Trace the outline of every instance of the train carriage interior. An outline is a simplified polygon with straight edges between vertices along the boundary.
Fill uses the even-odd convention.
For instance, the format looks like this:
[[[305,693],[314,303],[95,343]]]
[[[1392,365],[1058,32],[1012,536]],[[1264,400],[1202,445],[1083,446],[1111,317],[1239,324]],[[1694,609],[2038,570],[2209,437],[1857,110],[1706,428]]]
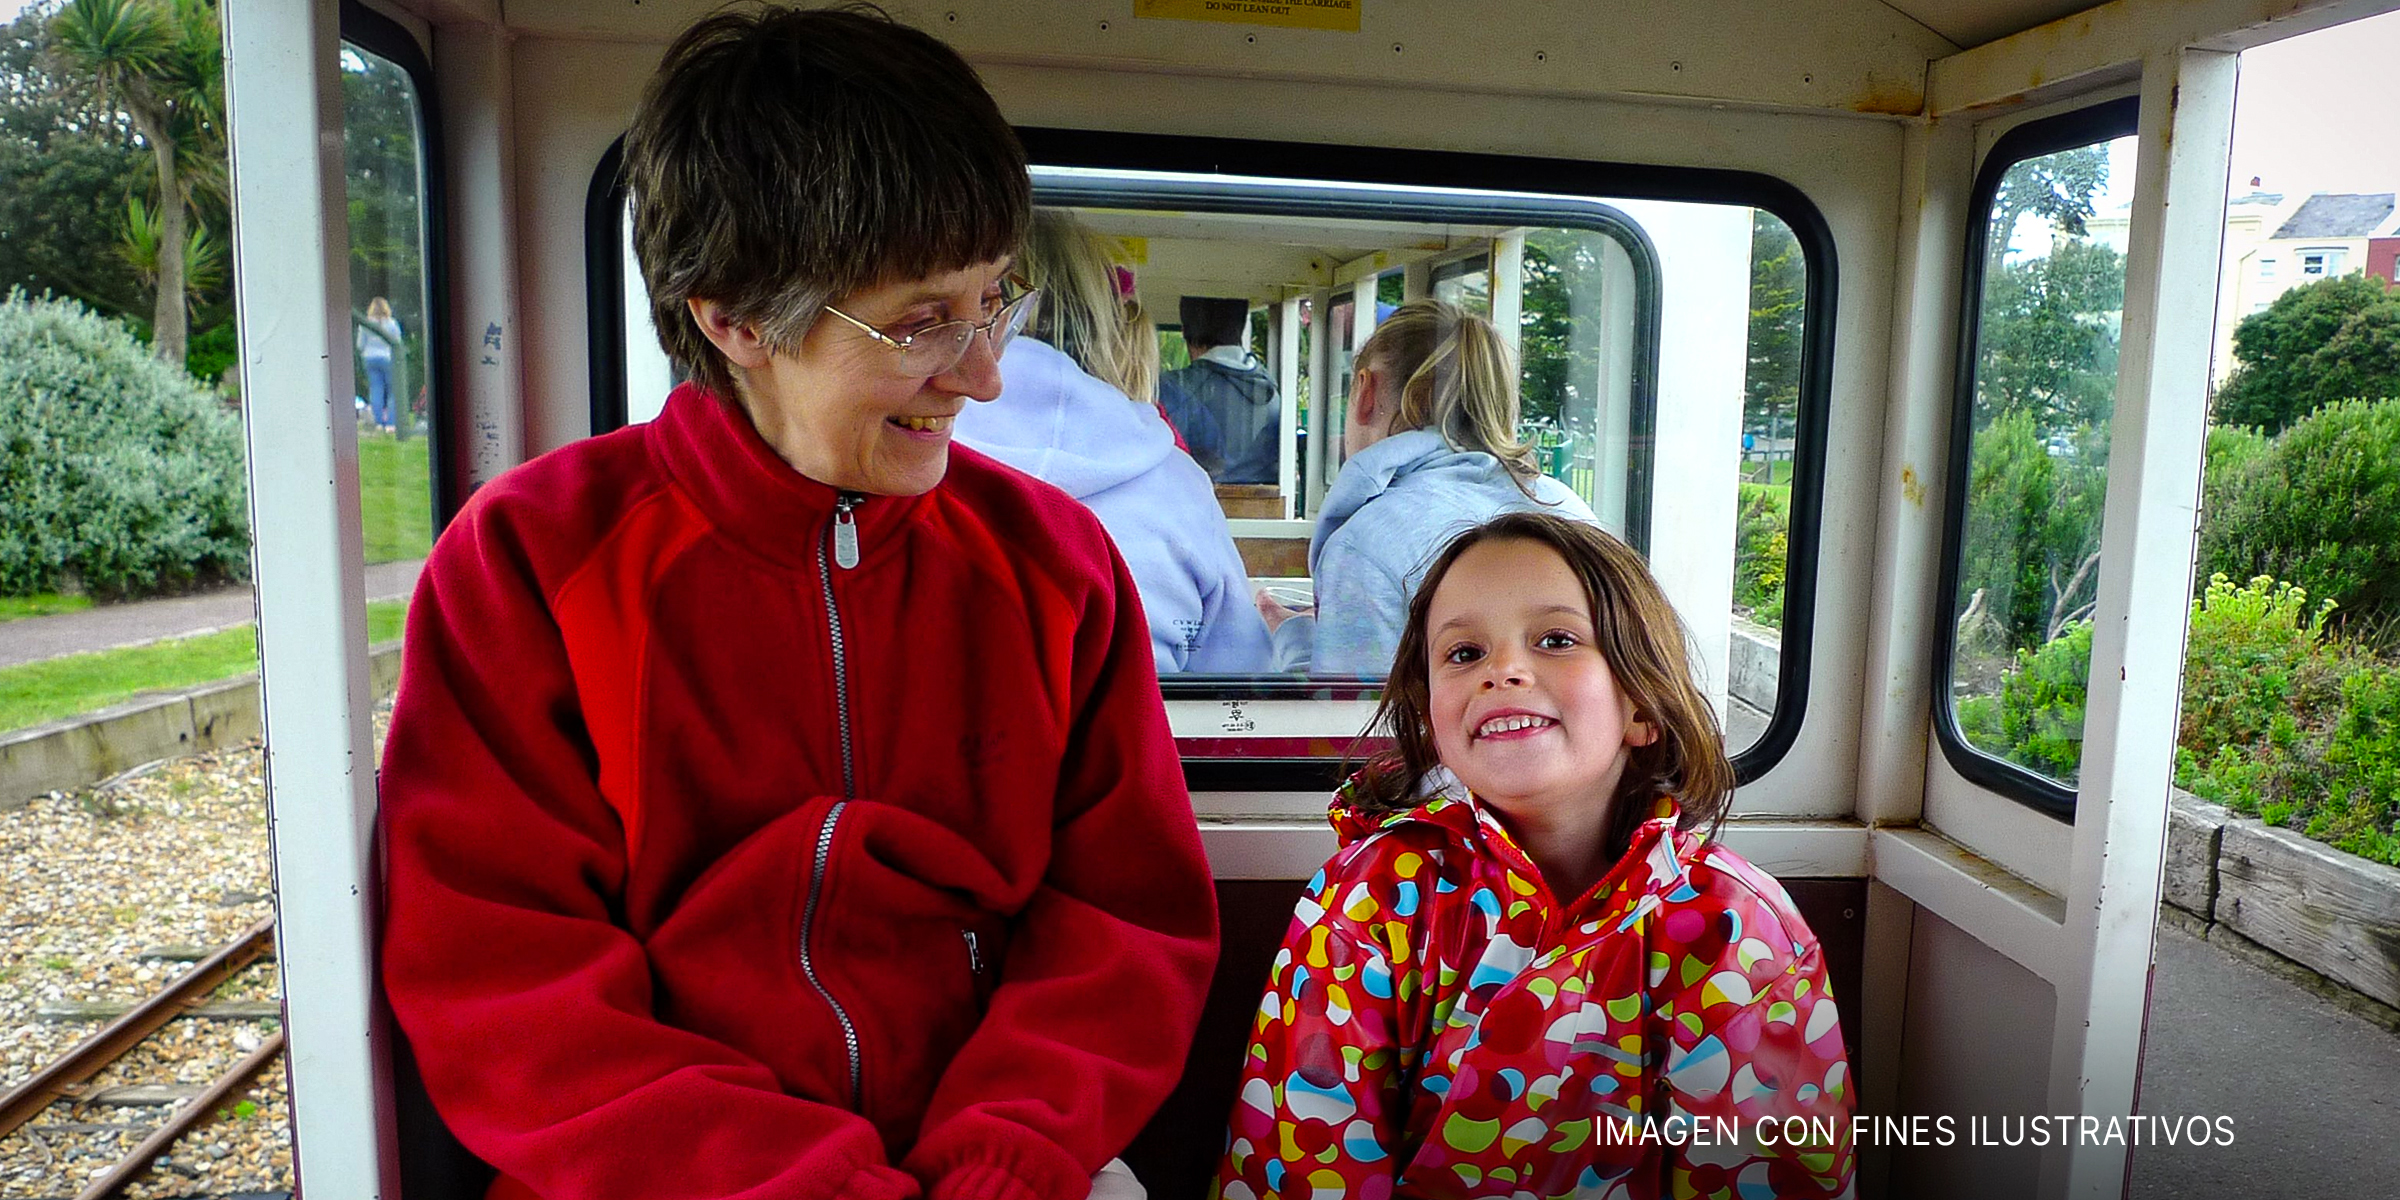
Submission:
[[[2132,1112],[2136,1099],[2182,644],[2179,624],[2137,618],[2185,604],[2238,52],[2392,7],[2348,0],[1813,0],[1797,3],[1251,5],[1249,20],[1197,0],[901,1],[891,12],[953,44],[976,66],[1027,144],[1038,205],[1067,210],[1113,246],[1174,365],[1181,297],[1240,297],[1282,400],[1278,477],[1216,489],[1251,583],[1294,605],[1309,599],[1307,539],[1335,476],[1354,352],[1393,304],[1431,295],[1491,317],[1519,354],[1524,431],[1542,465],[1647,558],[1681,613],[1740,779],[1726,841],[1785,881],[1829,951],[1862,1112]],[[438,518],[515,462],[655,414],[675,375],[650,333],[616,150],[651,67],[706,0],[224,0],[241,276],[283,284],[249,291],[242,313],[278,870],[284,940],[301,1179],[326,1195],[470,1195],[478,1177],[389,1054],[373,976],[374,821],[354,495],[342,494],[345,427],[317,410],[347,330],[340,164],[306,151],[339,116],[340,72],[397,63],[416,106],[426,271],[417,310],[435,331],[426,410]],[[2003,255],[2065,235],[2007,200],[2058,155],[2098,156],[2130,185],[2113,394],[2088,451],[2109,463],[2090,595],[2091,691],[2077,769],[2041,770],[1990,750],[1965,506],[1984,276]],[[1256,995],[1301,885],[1335,847],[1322,812],[1378,696],[1379,679],[1272,672],[1161,677],[1223,911],[1224,954],[1183,1086],[1126,1157],[1160,1200],[1198,1200],[1214,1169]],[[1867,1149],[1861,1195],[2117,1196],[2128,1169],[2124,1146]],[[1749,506],[1772,504],[1789,532],[1748,538]],[[1760,317],[1761,264],[1772,264],[1780,307]]]

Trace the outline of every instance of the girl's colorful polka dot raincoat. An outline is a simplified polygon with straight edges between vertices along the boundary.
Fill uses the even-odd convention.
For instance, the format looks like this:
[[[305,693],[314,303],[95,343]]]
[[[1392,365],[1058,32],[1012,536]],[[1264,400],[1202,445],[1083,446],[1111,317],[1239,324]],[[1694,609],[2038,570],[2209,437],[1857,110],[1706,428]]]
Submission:
[[[1557,900],[1497,818],[1446,777],[1428,800],[1403,813],[1363,812],[1337,794],[1332,814],[1343,848],[1306,887],[1258,1011],[1217,1187],[1223,1200],[1391,1200],[1396,1197],[1784,1198],[1845,1196],[1853,1183],[1852,1090],[1838,1018],[1818,943],[1778,882],[1729,851],[1676,828],[1677,807],[1663,798],[1608,876],[1571,904]]]

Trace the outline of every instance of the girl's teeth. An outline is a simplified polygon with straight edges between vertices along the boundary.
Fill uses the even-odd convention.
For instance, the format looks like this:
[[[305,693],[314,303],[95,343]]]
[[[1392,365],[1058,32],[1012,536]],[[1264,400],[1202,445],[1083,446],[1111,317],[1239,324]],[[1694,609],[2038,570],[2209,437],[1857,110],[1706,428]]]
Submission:
[[[1478,736],[1486,736],[1540,726],[1546,726],[1556,723],[1546,718],[1520,715],[1494,719],[1485,723],[1478,729]]]
[[[913,431],[932,432],[947,429],[953,419],[949,417],[894,417],[893,422]]]

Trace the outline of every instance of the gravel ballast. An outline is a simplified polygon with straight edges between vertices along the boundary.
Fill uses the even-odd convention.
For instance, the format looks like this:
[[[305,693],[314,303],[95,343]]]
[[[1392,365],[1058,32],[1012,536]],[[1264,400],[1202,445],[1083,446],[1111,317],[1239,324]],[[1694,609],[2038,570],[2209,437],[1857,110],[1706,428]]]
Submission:
[[[38,1008],[59,1001],[140,1001],[192,965],[146,958],[143,952],[161,947],[221,947],[273,912],[261,752],[255,746],[170,761],[83,792],[50,795],[0,814],[0,1089],[13,1087],[101,1026],[41,1019]],[[282,1062],[269,1066],[240,1100],[175,1144],[157,1169],[122,1192],[133,1199],[288,1192],[292,1186],[290,1129]],[[171,1109],[60,1101],[0,1142],[0,1200],[72,1196],[155,1129]],[[257,1047],[278,1022],[183,1019],[169,1024],[93,1081],[99,1088],[136,1084],[203,1086]],[[256,963],[212,994],[219,1000],[274,1000],[278,993],[275,965]]]

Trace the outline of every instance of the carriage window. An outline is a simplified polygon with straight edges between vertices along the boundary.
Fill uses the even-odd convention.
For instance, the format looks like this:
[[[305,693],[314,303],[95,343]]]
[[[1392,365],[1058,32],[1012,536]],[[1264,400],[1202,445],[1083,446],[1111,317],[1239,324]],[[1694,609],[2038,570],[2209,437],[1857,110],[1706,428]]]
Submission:
[[[1528,490],[1565,501],[1645,553],[1693,630],[1701,676],[1726,719],[1729,749],[1740,753],[1761,736],[1778,705],[1786,583],[1793,558],[1789,511],[1800,426],[1807,259],[1790,227],[1762,210],[1720,204],[1611,200],[1510,217],[1485,201],[1474,216],[1442,212],[1439,192],[1353,214],[1268,189],[1246,202],[1195,204],[1164,184],[1053,177],[1036,168],[1036,200],[1067,213],[1111,248],[1142,311],[1174,314],[1187,296],[1239,297],[1265,329],[1239,396],[1208,361],[1168,373],[1162,413],[1205,469],[1243,580],[1275,626],[1265,657],[1241,663],[1200,653],[1160,666],[1172,718],[1186,757],[1339,757],[1370,713],[1410,587],[1447,536],[1413,547],[1373,612],[1341,610],[1359,601],[1342,591],[1318,608],[1319,587],[1383,550],[1371,536],[1384,507],[1410,506],[1408,474],[1422,463],[1386,461],[1401,443],[1354,414],[1357,354],[1403,303],[1430,296],[1493,323],[1517,356],[1519,385],[1512,435],[1532,470]],[[1312,397],[1264,419],[1295,424],[1286,470],[1225,471],[1226,438],[1264,396]],[[1141,519],[1121,516],[1114,526],[1152,611],[1192,606],[1193,579],[1141,579]],[[1290,320],[1306,353],[1276,355]],[[1218,611],[1225,626],[1246,625],[1247,611]],[[1196,340],[1189,324],[1161,358]],[[1253,433],[1271,453],[1271,429]]]
[[[422,560],[433,537],[433,441],[439,415],[427,238],[428,199],[422,102],[411,76],[400,64],[348,42],[341,51],[350,261],[351,327],[359,439],[361,503],[366,561],[371,565]]]
[[[1988,167],[1971,372],[1962,399],[1968,436],[1950,615],[1951,730],[1989,764],[2008,764],[2015,779],[2030,773],[2051,800],[2078,781],[2096,591],[2125,274],[2123,249],[2084,224],[2108,186],[2111,159],[2129,163],[2131,138],[2103,139],[2006,161],[1992,184]]]
[[[620,209],[617,234],[621,256],[622,287],[619,294],[624,334],[622,354],[627,424],[639,424],[654,418],[663,408],[668,394],[681,379],[658,338],[651,314],[648,294],[633,250],[631,202],[629,198]]]

